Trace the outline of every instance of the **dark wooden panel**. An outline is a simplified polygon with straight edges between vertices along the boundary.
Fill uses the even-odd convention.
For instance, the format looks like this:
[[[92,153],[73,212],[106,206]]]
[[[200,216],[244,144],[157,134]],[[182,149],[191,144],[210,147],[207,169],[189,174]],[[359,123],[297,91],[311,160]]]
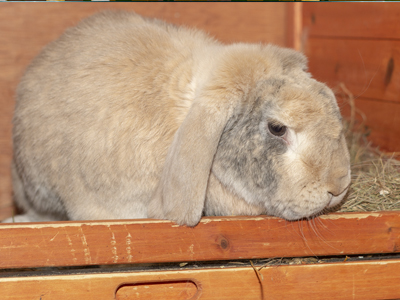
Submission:
[[[237,300],[286,299],[295,300],[339,299],[343,300],[352,299],[362,300],[377,299],[400,299],[400,291],[399,287],[400,277],[400,260],[388,260],[386,261],[347,262],[332,264],[325,264],[266,267],[259,271],[260,283],[252,267],[217,269],[211,269],[125,273],[114,273],[44,276],[28,277],[0,278],[0,288],[3,298],[12,300],[51,299],[63,300],[76,299],[96,300],[127,299],[141,299],[141,289],[125,290],[123,295],[118,288],[122,285],[126,286],[135,283],[148,283],[145,288],[154,290],[151,299],[168,299],[157,293],[154,282],[174,282],[186,279],[191,289],[188,296],[195,292],[191,300]],[[193,286],[192,282],[196,282],[198,290],[192,291]]]
[[[0,80],[0,221],[8,217],[12,216],[13,210],[11,186],[11,172],[10,168],[12,153],[11,128],[11,122],[14,105],[12,97],[13,97],[15,84],[10,84],[6,81]],[[0,61],[0,75],[3,71]]]
[[[303,3],[303,24],[309,36],[342,37],[362,38],[385,39],[400,39],[400,3],[390,3],[331,3],[328,5],[320,5],[313,3]]]
[[[13,224],[0,225],[0,268],[12,268],[50,266],[71,266],[103,264],[173,262],[222,260],[282,257],[313,256],[400,252],[400,218],[398,213],[390,212],[379,212],[375,213],[355,213],[326,215],[312,221],[287,222],[283,219],[263,216],[255,217],[245,217],[205,218],[195,228],[180,227],[171,222],[165,221],[137,220],[129,221],[87,222]]]

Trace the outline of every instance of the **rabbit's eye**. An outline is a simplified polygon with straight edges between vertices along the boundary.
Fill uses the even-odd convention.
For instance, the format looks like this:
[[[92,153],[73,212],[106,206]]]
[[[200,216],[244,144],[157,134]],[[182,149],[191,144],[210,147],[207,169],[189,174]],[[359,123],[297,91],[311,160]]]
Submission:
[[[283,136],[286,132],[287,128],[286,126],[274,123],[269,123],[268,126],[268,128],[271,133],[272,134],[279,137]]]

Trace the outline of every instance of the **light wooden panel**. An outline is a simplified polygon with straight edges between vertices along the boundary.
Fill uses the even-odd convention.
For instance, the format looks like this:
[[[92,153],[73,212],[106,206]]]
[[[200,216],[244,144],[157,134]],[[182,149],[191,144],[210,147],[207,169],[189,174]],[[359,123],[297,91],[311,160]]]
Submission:
[[[328,5],[321,5],[310,3],[303,3],[303,15],[304,25],[307,30],[307,34],[311,37],[319,36],[330,37],[350,37],[359,39],[363,38],[374,39],[400,39],[400,18],[399,3],[393,3],[387,2],[385,3],[331,3]]]
[[[123,285],[148,282],[147,289],[155,291],[150,299],[171,299],[163,297],[162,291],[156,290],[154,282],[172,282],[178,280],[188,281],[191,293],[194,281],[199,289],[191,299],[214,300],[236,300],[287,299],[294,300],[339,299],[343,300],[352,299],[366,300],[373,299],[400,299],[400,293],[399,285],[400,279],[400,262],[395,260],[347,263],[284,266],[267,267],[259,271],[261,283],[259,282],[254,270],[250,267],[243,268],[213,269],[150,272],[89,274],[27,277],[0,278],[0,288],[3,298],[11,300],[51,299],[64,300],[76,299],[97,300],[128,299],[141,299],[141,291],[136,289],[125,289],[123,295],[118,288]]]
[[[11,145],[11,122],[14,104],[14,92],[19,79],[27,65],[43,46],[60,35],[67,27],[72,26],[84,17],[104,9],[116,9],[133,10],[146,16],[161,18],[170,22],[192,26],[205,30],[218,39],[227,43],[238,41],[249,42],[271,42],[283,46],[285,42],[286,22],[286,10],[289,4],[271,3],[267,5],[260,3],[69,3],[64,2],[60,3],[2,3],[0,11],[0,152],[0,221],[12,215],[10,164],[12,154]]]
[[[376,213],[355,213],[326,215],[310,221],[288,222],[279,218],[261,216],[257,217],[245,217],[205,218],[194,228],[179,226],[167,221],[135,220],[129,221],[87,222],[12,224],[0,225],[0,268],[42,267],[47,266],[71,266],[126,263],[149,263],[224,260],[283,257],[364,254],[373,253],[393,253],[400,252],[400,218],[398,213],[390,212],[378,212]]]

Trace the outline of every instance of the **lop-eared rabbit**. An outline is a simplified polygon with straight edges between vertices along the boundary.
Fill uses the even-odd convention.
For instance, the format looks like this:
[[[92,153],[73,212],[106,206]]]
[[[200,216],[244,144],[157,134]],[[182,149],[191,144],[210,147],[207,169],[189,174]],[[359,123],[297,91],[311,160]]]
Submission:
[[[153,218],[172,220],[189,226],[195,226],[203,215],[253,215],[266,214],[293,220],[314,216],[342,201],[350,182],[349,156],[344,137],[340,114],[334,94],[327,86],[311,78],[305,57],[296,51],[271,45],[239,43],[224,45],[200,31],[172,25],[159,20],[145,18],[130,12],[106,11],[87,18],[45,47],[28,68],[17,89],[13,134],[14,155],[12,169],[15,201],[25,214],[15,216],[15,222],[32,221]]]

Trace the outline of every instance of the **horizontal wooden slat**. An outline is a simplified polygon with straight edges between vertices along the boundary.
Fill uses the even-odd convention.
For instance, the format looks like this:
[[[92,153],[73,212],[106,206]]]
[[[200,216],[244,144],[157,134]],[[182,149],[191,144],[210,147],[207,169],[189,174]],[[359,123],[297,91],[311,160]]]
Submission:
[[[365,98],[370,98],[396,102],[400,104],[400,72],[397,71],[400,66],[400,41],[393,41],[385,40],[379,41],[311,38],[307,40],[305,51],[310,60],[309,65],[310,71],[314,78],[326,83],[333,88],[337,87],[340,82],[344,83],[351,92],[356,96],[361,96]]]
[[[103,300],[120,299],[140,299],[141,294],[146,288],[154,290],[151,299],[169,299],[162,297],[164,290],[155,290],[156,283],[165,282],[188,281],[189,297],[193,291],[193,282],[197,284],[198,291],[191,299],[213,300],[294,299],[298,300],[321,299],[358,299],[362,300],[375,299],[400,299],[400,293],[399,285],[400,279],[400,261],[395,260],[346,263],[269,267],[259,270],[261,285],[252,267],[225,269],[214,269],[125,273],[90,274],[30,277],[0,278],[0,287],[2,298],[11,300],[50,299],[64,300],[69,299]],[[135,289],[136,283],[145,283],[144,289]],[[123,286],[124,291],[118,289]]]
[[[326,215],[310,221],[288,222],[283,219],[263,216],[255,217],[247,217],[203,218],[199,225],[193,228],[178,226],[168,221],[145,220],[94,222],[37,223],[0,225],[0,268],[10,268],[56,266],[71,266],[126,263],[144,263],[200,261],[244,259],[275,257],[290,257],[400,252],[400,214],[393,212],[377,212],[375,213],[351,213]]]
[[[309,35],[310,36],[343,37],[366,38],[391,39],[400,39],[400,6],[396,3],[332,3],[329,5],[317,5],[310,3],[303,3],[303,24]]]
[[[375,146],[379,146],[381,150],[389,152],[396,152],[398,156],[400,153],[400,103],[396,103],[384,102],[373,99],[367,99],[362,97],[355,100],[356,108],[365,115],[366,119],[364,124],[367,125],[370,130],[370,134],[368,138]],[[346,117],[350,117],[351,111],[349,104],[344,102],[339,96],[338,101],[342,114]],[[357,119],[361,122],[363,121],[361,115],[356,114]]]

